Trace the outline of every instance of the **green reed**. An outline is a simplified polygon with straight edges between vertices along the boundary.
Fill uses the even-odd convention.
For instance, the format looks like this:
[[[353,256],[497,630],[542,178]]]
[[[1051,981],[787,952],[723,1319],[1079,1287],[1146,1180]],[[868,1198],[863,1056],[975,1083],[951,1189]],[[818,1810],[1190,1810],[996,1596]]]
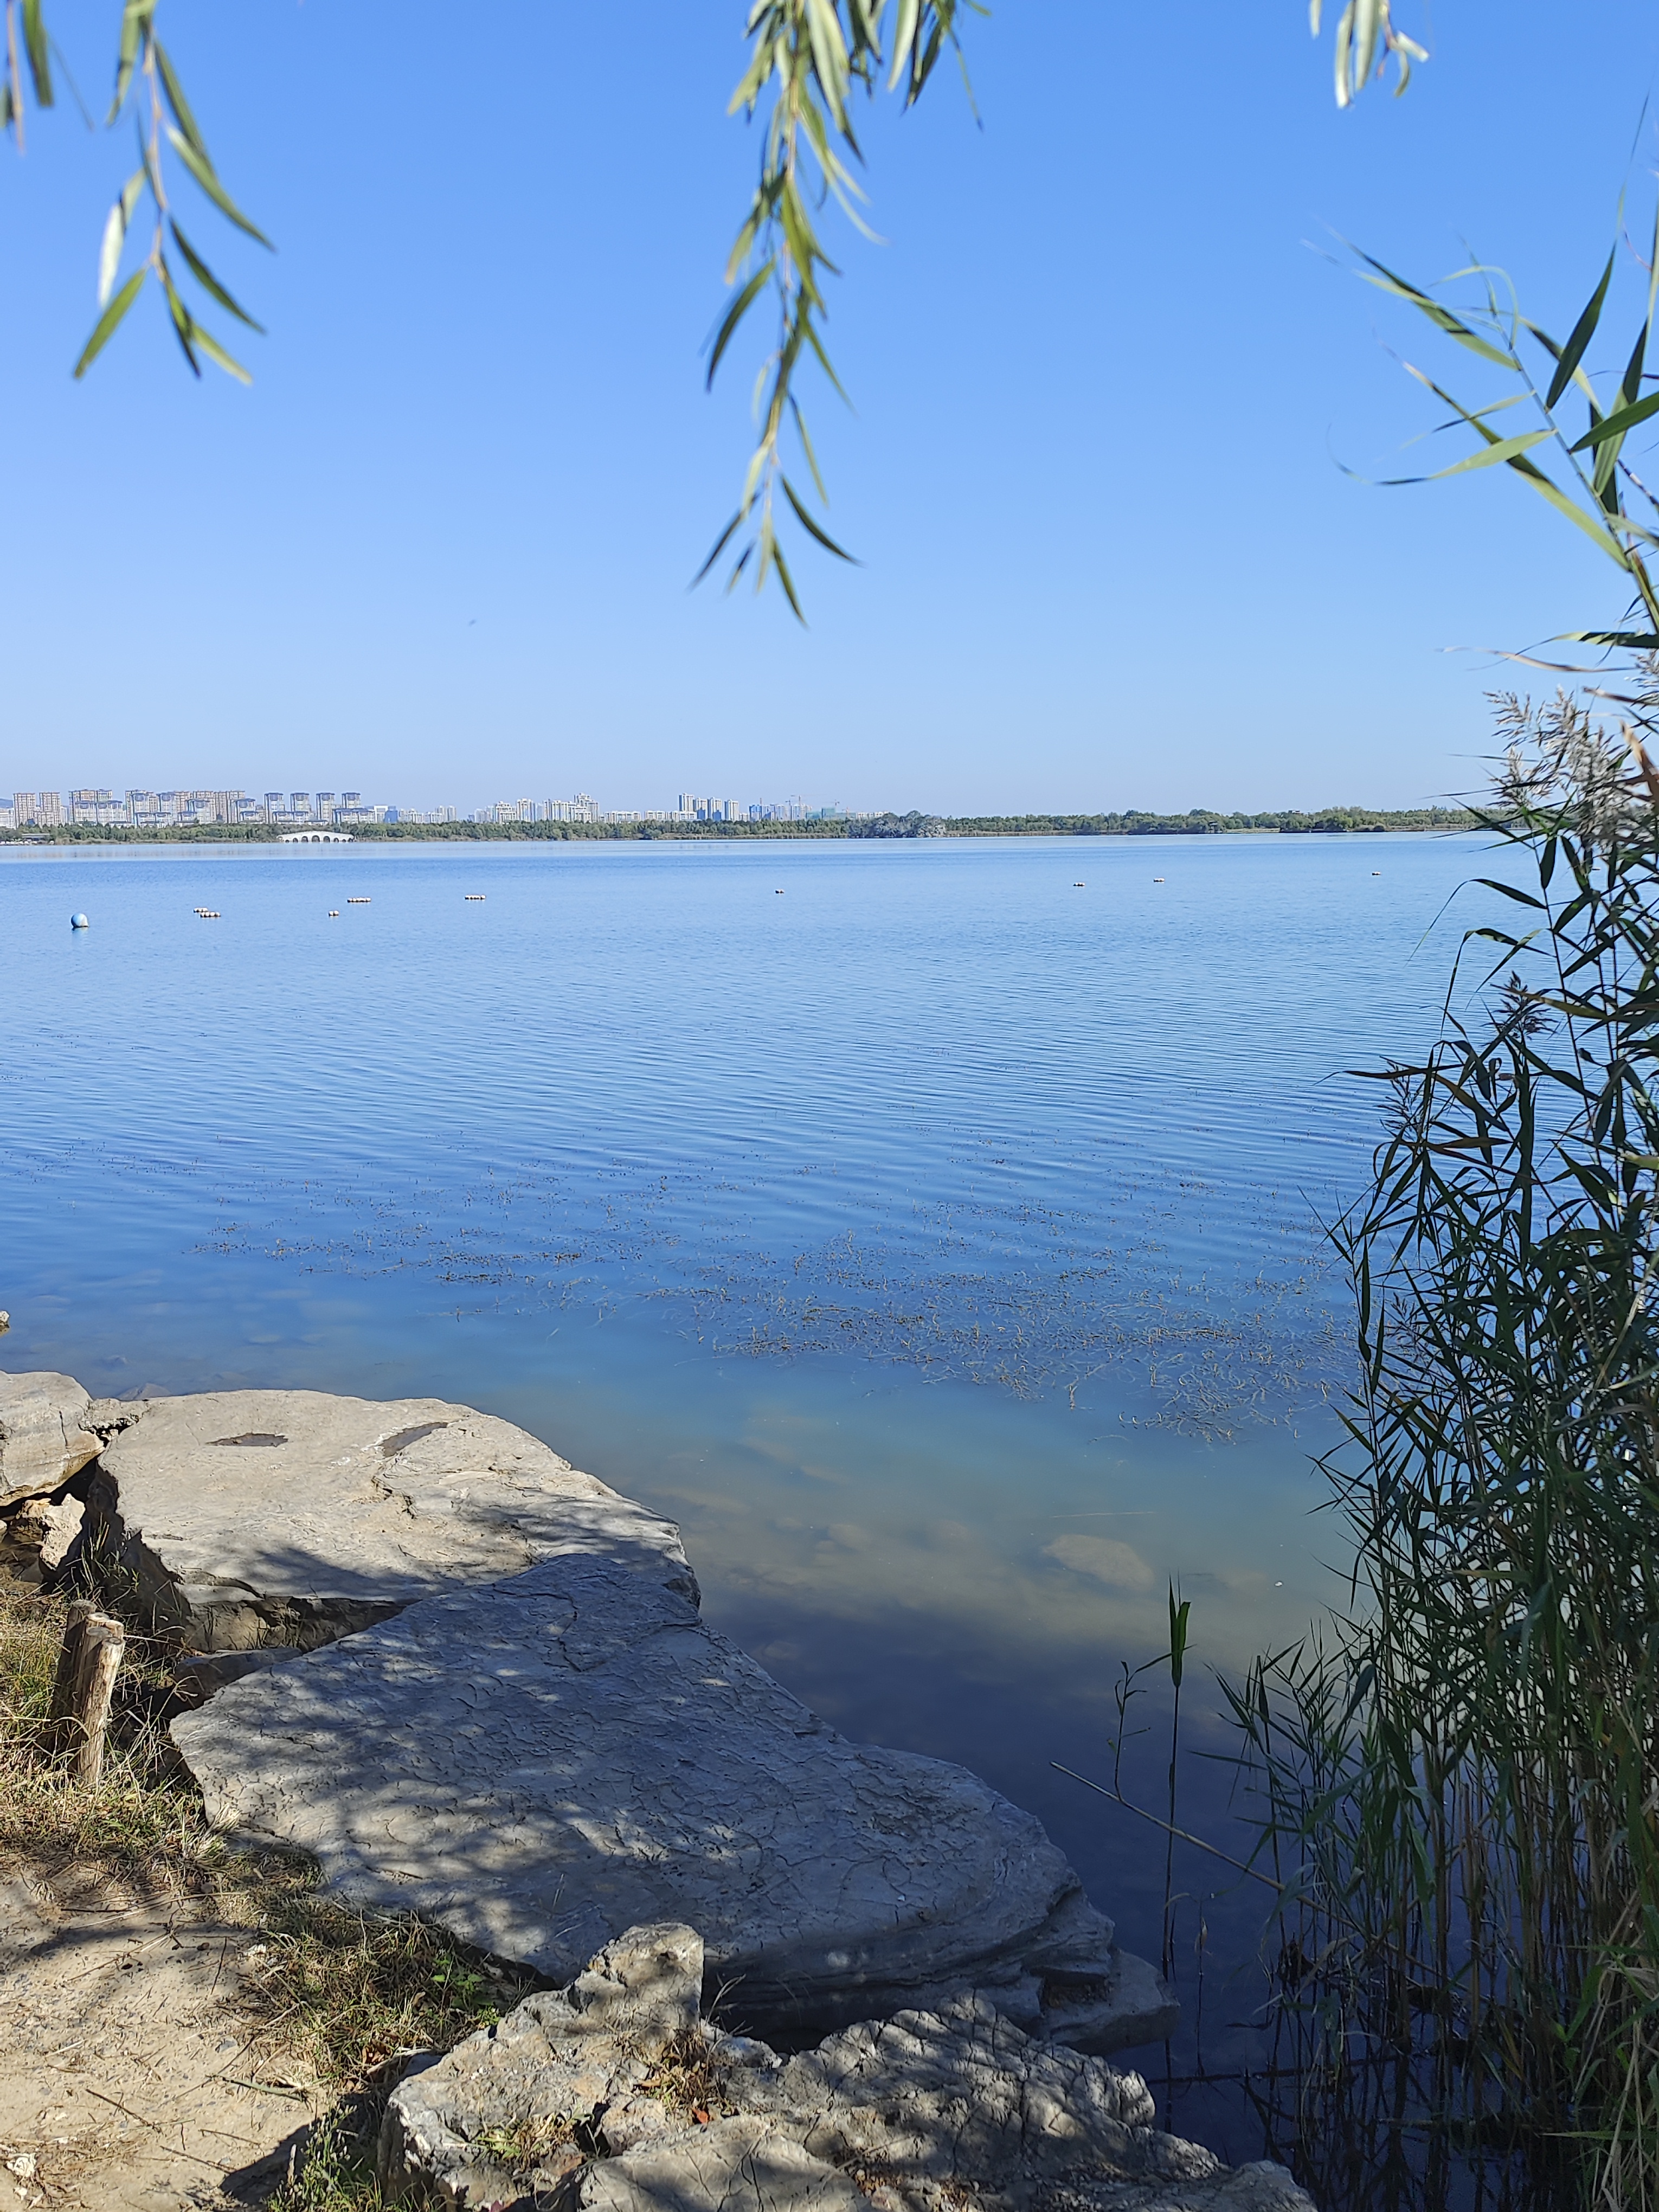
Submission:
[[[1659,714],[1659,674],[1652,664],[1613,736],[1565,694],[1546,708],[1499,701],[1510,754],[1484,824],[1528,863],[1529,888],[1495,883],[1515,925],[1472,932],[1459,963],[1497,954],[1473,1016],[1448,1012],[1422,1061],[1382,1071],[1389,1106],[1370,1192],[1334,1231],[1356,1286],[1363,1378],[1346,1417],[1347,1441],[1321,1462],[1354,1553],[1347,1601],[1322,1632],[1226,1684],[1249,1809],[1282,1881],[1276,2005],[1298,2046],[1306,2094],[1342,2103],[1381,2065],[1395,2069],[1390,2122],[1509,2145],[1523,2164],[1561,2158],[1596,2206],[1659,2208],[1659,1347],[1654,1306],[1659,1129],[1659,782],[1641,743]]]

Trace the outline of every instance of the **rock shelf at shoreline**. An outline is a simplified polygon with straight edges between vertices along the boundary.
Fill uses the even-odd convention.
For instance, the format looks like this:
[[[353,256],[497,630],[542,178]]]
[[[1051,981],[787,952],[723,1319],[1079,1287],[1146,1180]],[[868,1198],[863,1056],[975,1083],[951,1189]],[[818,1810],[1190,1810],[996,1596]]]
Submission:
[[[795,2044],[902,2007],[936,2009],[971,1991],[1035,2034],[1097,2051],[1164,2038],[1177,2010],[1151,1968],[1126,1954],[1039,1823],[960,1766],[847,1741],[703,1621],[678,1531],[506,1422],[435,1400],[381,1401],[268,1390],[205,1394],[113,1408],[100,1455],[68,1478],[86,1499],[83,1553],[176,1648],[198,1708],[173,1719],[173,1739],[217,1824],[246,1838],[307,1850],[343,1899],[421,1914],[483,1949],[561,1980],[633,1923],[671,1920],[695,1924],[733,2019]],[[54,1390],[75,1437],[87,1416],[65,1377],[0,1377],[0,1428]]]

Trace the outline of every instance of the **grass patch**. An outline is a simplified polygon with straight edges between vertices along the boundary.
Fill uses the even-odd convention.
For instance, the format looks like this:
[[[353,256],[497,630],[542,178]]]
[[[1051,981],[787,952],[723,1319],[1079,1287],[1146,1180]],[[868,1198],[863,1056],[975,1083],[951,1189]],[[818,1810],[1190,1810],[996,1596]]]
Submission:
[[[302,2160],[297,2160],[270,2203],[270,2212],[381,2212],[385,2201],[372,2166],[373,2136],[349,2110],[327,2113],[312,2131]]]
[[[416,2051],[446,2050],[479,2027],[492,2025],[536,1984],[534,1978],[501,1970],[422,1921],[354,1911],[314,1894],[314,1872],[289,1861],[287,1879],[266,1877],[259,1926],[268,1940],[268,1955],[244,1981],[244,1995],[262,2035],[278,2039],[305,2058],[321,2081],[346,2094],[371,2094],[394,2061]]]

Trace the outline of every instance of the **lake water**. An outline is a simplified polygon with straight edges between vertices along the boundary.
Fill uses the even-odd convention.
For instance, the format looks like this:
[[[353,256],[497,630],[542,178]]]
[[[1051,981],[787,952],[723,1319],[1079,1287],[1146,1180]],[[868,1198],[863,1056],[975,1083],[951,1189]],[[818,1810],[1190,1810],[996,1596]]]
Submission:
[[[1308,1458],[1334,1441],[1350,1326],[1318,1225],[1359,1187],[1375,1134],[1376,1091],[1342,1072],[1418,1049],[1431,1036],[1487,854],[1480,837],[1364,837],[10,849],[0,854],[0,921],[9,952],[0,1067],[6,1367],[60,1367],[100,1395],[264,1384],[457,1398],[520,1421],[593,1474],[679,1518],[714,1620],[848,1733],[965,1760],[1042,1815],[1133,1946],[1158,1955],[1164,1859],[1158,1835],[1053,1771],[1051,1760],[1104,1772],[1113,1671],[1163,1648],[1170,1581],[1193,1601],[1193,1666],[1235,1667],[1327,1601],[1338,1542]],[[1194,1856],[1180,1875],[1208,1921],[1212,2045],[1261,1994],[1237,1978],[1261,1914]],[[1222,1819],[1218,1782],[1197,1761],[1185,1809],[1197,1825]],[[1150,1801],[1166,1754],[1154,1735],[1132,1748],[1127,1771]],[[1198,1672],[1194,1741],[1222,1743]]]

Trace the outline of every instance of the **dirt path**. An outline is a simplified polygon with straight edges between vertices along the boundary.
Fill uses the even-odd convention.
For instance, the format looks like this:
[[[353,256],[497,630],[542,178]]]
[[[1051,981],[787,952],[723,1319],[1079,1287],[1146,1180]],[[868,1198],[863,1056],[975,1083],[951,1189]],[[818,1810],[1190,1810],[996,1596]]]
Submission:
[[[242,1973],[264,1954],[255,1933],[198,1916],[175,1896],[146,1896],[77,1869],[13,1863],[0,1870],[0,2211],[85,2207],[87,2212],[164,2212],[264,2204],[286,2171],[290,2146],[313,2113],[313,2084],[290,2060],[273,2058],[268,2041],[257,2047],[238,1995]]]

